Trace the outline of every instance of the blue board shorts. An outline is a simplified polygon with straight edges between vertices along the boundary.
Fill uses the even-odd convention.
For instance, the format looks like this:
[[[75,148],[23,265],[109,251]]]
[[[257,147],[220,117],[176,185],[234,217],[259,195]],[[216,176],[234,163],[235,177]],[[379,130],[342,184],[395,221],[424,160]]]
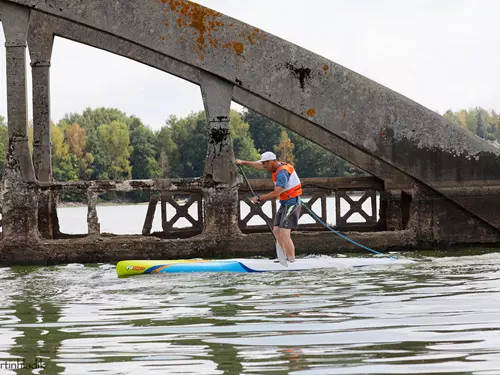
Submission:
[[[301,205],[302,204],[298,203],[294,205],[281,205],[276,214],[274,225],[280,228],[289,229],[295,229],[297,228],[301,210]]]

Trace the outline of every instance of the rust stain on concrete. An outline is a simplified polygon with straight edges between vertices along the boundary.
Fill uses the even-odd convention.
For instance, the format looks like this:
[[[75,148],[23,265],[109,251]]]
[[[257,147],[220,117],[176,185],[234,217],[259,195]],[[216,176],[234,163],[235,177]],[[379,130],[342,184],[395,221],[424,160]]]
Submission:
[[[315,117],[316,115],[316,109],[312,108],[311,108],[306,111],[306,112],[309,117]]]

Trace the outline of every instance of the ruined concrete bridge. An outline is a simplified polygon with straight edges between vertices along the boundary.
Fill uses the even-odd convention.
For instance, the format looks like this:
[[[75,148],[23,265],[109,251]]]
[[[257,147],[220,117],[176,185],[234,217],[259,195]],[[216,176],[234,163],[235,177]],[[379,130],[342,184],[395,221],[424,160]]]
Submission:
[[[208,119],[210,140],[201,190],[203,194],[203,234],[185,245],[162,243],[148,253],[152,256],[169,256],[168,247],[198,249],[229,249],[242,234],[238,225],[238,179],[233,163],[228,128],[230,102],[234,101],[268,117],[373,175],[383,184],[384,231],[411,234],[413,247],[474,243],[497,243],[499,239],[500,150],[428,109],[389,89],[329,60],[256,28],[195,3],[183,0],[0,0],[0,15],[6,38],[9,145],[3,187],[3,233],[1,262],[22,262],[29,258],[41,261],[63,261],[88,258],[58,253],[68,245],[55,239],[53,192],[61,187],[52,181],[50,146],[50,64],[54,36],[70,39],[132,59],[185,79],[200,86]],[[31,159],[27,140],[26,87],[26,46],[30,52],[33,82],[34,153]],[[93,259],[114,259],[135,254],[116,252],[106,258],[92,251]],[[97,192],[86,190],[91,202]],[[89,218],[96,213],[89,207]],[[82,240],[81,249],[89,245]]]

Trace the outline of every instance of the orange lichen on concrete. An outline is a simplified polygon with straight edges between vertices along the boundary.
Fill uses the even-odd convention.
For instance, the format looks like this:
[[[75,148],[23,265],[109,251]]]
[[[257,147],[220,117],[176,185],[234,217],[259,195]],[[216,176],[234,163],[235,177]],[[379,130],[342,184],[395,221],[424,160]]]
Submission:
[[[315,117],[316,115],[316,109],[312,108],[311,108],[306,111],[308,112],[306,112],[309,117]]]
[[[239,55],[241,55],[244,51],[244,47],[243,43],[239,42],[233,42],[232,45],[234,51]]]
[[[170,18],[171,21],[175,20],[177,27],[181,29],[189,28],[193,31],[188,33],[183,32],[186,36],[193,33],[194,37],[193,41],[195,45],[193,49],[195,53],[200,53],[201,58],[207,50],[207,46],[216,50],[221,47],[226,48],[231,47],[234,52],[239,56],[243,55],[245,48],[244,41],[248,40],[253,45],[257,39],[263,39],[266,35],[257,28],[253,28],[235,38],[243,40],[226,43],[217,40],[217,31],[225,25],[220,18],[222,14],[213,10],[187,0],[154,0],[164,4],[163,9],[164,13],[175,13],[177,17]],[[164,26],[171,24],[167,21]],[[227,26],[233,27],[232,22]]]
[[[325,72],[329,70],[329,66],[328,65],[324,65],[323,68],[323,69]]]
[[[253,44],[254,44],[256,39],[258,40],[262,40],[267,36],[259,31],[261,30],[257,28],[253,28],[253,30],[249,36],[248,34],[248,39],[252,45]]]
[[[239,42],[228,42],[230,43],[226,43],[223,47],[225,49],[230,47],[239,55],[241,55],[244,51],[244,47],[243,43]]]
[[[185,0],[159,0],[166,5],[164,11],[167,12],[173,12],[178,14],[176,21],[177,26],[182,29],[188,27],[193,29],[193,34],[197,36],[196,41],[195,52],[204,52],[207,45],[207,37],[211,36],[216,30],[216,28],[225,25],[216,19],[222,15],[220,13],[192,2]],[[209,43],[215,47],[213,42],[210,39]],[[168,26],[168,20],[165,25]]]

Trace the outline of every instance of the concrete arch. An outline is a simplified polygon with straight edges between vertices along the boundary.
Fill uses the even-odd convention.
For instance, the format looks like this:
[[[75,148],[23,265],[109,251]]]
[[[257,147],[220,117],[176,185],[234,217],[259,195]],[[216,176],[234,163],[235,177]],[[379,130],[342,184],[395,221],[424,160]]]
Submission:
[[[200,86],[202,70],[186,64],[146,48],[118,38],[112,35],[33,10],[30,20],[30,27],[29,38],[30,44],[39,44],[30,50],[33,65],[39,64],[48,58],[40,51],[50,51],[50,47],[42,47],[47,43],[51,43],[54,35],[77,42],[99,48],[150,66]],[[332,134],[327,134],[312,127],[308,121],[285,110],[274,104],[239,87],[235,87],[233,91],[233,101],[268,117],[302,136],[311,140],[360,168],[383,180],[391,186],[404,185],[408,187],[411,179],[397,169],[365,152],[353,147],[340,138]],[[45,36],[40,39],[40,30],[44,30]]]
[[[137,46],[136,52],[120,45],[113,47],[115,53],[121,49],[128,49],[129,57],[138,51],[151,51],[151,59],[166,65],[194,82],[202,72],[234,85],[233,100],[261,112],[320,144],[337,145],[339,150],[347,146],[343,157],[375,175],[388,179],[395,175],[407,182],[415,180],[434,189],[457,202],[444,187],[462,182],[497,184],[500,179],[500,150],[428,109],[373,81],[325,58],[235,19],[186,0],[109,1],[87,0],[9,0],[5,2],[29,7],[34,17],[38,11],[99,32],[86,41],[93,46],[105,43],[106,34]],[[492,223],[474,205],[463,199],[460,204],[486,221]],[[181,62],[180,66],[173,68],[174,62]]]
[[[343,139],[351,144],[392,165],[417,179],[429,184],[435,182],[456,181],[458,175],[463,180],[500,179],[500,150],[441,117],[432,111],[377,83],[327,59],[249,25],[192,2],[184,0],[115,1],[79,0],[9,0],[8,2],[22,5],[99,30],[160,53],[212,74],[272,103]]]

